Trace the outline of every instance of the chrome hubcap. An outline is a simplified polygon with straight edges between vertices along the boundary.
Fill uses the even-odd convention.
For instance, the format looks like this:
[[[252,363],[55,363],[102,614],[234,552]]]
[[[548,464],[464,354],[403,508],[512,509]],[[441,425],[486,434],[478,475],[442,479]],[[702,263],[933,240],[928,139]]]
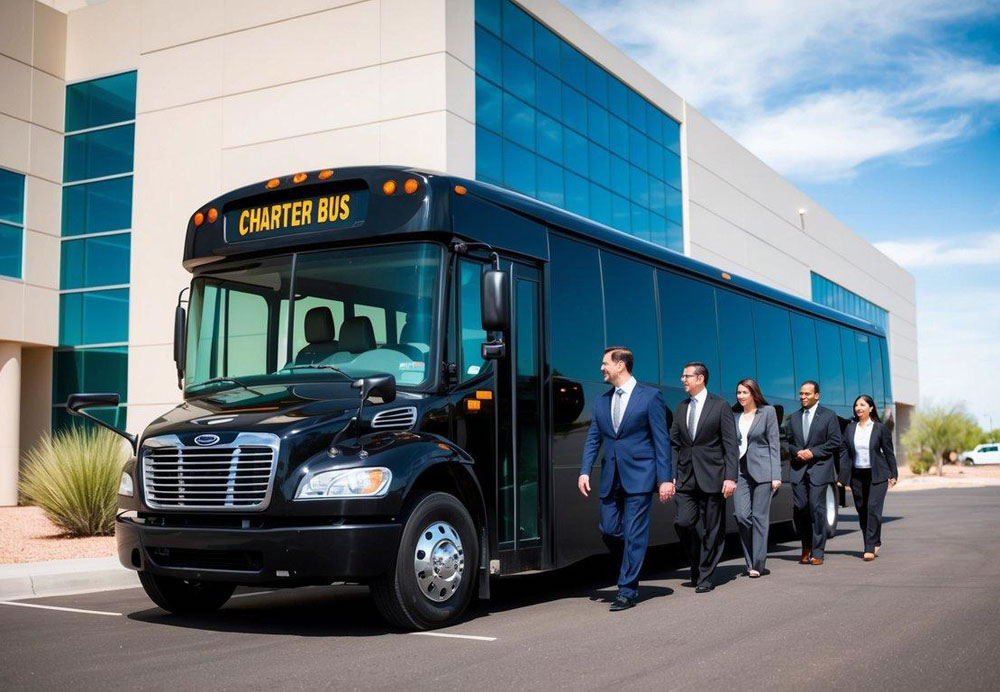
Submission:
[[[831,486],[828,486],[826,496],[826,517],[828,526],[832,526],[837,511],[836,506],[837,498],[835,489]]]
[[[461,583],[465,566],[463,545],[457,530],[446,522],[436,522],[431,524],[422,531],[414,552],[414,573],[421,592],[430,600],[436,602],[443,602],[449,599],[456,591]]]

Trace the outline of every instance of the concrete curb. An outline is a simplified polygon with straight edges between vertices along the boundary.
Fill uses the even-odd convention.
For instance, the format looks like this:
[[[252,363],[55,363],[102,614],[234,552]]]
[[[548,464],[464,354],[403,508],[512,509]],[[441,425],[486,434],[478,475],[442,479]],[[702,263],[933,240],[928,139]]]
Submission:
[[[942,478],[935,476],[918,476],[904,479],[893,488],[891,492],[902,492],[926,490],[943,489],[976,488],[983,487],[1000,486],[1000,479],[984,477],[954,478]]]
[[[48,561],[42,562],[0,565],[0,600],[16,600],[76,593],[138,587],[139,583],[137,573],[122,566],[116,557]]]

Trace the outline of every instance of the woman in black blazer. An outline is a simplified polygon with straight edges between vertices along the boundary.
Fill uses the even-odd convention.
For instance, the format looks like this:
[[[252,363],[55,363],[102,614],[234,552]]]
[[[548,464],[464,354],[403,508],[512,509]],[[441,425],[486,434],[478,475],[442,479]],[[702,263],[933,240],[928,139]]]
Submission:
[[[898,474],[891,433],[879,420],[874,401],[869,395],[863,394],[857,398],[854,404],[855,417],[846,427],[842,440],[840,481],[851,488],[864,541],[864,561],[872,561],[878,555],[881,545],[882,512],[887,490],[897,482]]]

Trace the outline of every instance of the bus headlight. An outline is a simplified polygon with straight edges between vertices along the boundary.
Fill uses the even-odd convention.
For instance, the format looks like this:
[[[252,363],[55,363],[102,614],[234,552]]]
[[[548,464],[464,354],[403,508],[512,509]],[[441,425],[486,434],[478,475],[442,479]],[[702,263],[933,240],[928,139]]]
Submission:
[[[383,467],[372,467],[320,472],[306,478],[300,485],[295,495],[295,499],[380,497],[386,494],[392,477],[391,470]]]
[[[130,497],[134,497],[134,486],[132,476],[127,472],[123,472],[121,477],[118,494],[123,496]]]

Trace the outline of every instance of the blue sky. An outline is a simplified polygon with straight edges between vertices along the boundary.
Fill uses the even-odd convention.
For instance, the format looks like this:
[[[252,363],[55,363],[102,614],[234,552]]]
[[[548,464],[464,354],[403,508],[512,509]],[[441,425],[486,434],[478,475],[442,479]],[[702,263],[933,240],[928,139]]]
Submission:
[[[964,404],[983,426],[1000,424],[1000,1],[949,0],[811,2],[804,0],[563,0],[573,11],[779,172],[916,276],[921,403]]]

